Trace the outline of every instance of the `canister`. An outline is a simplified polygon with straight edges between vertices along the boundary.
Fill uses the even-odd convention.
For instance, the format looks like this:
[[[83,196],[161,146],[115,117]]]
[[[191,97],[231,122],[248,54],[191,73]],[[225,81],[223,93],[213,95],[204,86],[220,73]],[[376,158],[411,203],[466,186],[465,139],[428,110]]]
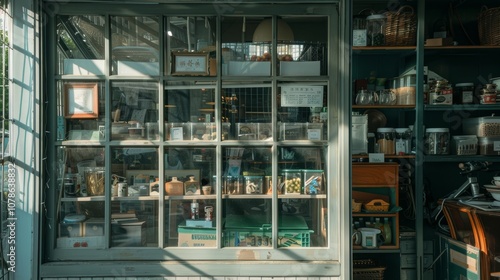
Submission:
[[[425,135],[425,150],[426,154],[431,155],[438,155],[449,154],[450,148],[450,134],[448,128],[427,128]]]
[[[395,132],[394,128],[387,127],[377,128],[377,143],[379,148],[379,152],[388,155],[394,155],[395,153]]]
[[[367,38],[368,46],[381,46],[385,45],[385,32],[386,20],[386,16],[382,14],[372,14],[366,18],[367,34]]]

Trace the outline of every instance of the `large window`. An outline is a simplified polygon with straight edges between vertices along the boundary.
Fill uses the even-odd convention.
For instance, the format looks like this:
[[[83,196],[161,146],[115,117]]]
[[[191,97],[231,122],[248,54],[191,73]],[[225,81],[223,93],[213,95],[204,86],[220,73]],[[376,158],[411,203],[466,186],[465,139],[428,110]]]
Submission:
[[[214,260],[234,259],[243,248],[271,250],[275,260],[331,260],[337,258],[339,208],[332,207],[338,186],[336,157],[338,152],[333,132],[337,129],[337,86],[333,82],[337,70],[327,66],[336,53],[331,36],[336,11],[327,5],[323,15],[298,16],[182,15],[158,14],[156,10],[146,15],[58,15],[55,19],[56,31],[55,42],[45,42],[56,52],[53,87],[57,110],[46,117],[56,123],[57,138],[48,151],[53,168],[49,173],[47,195],[53,203],[47,205],[48,218],[45,238],[50,239],[49,259],[71,260],[128,259],[207,259]],[[266,254],[254,253],[256,261],[270,258]],[[218,251],[207,255],[207,249]],[[325,252],[312,254],[313,249]]]

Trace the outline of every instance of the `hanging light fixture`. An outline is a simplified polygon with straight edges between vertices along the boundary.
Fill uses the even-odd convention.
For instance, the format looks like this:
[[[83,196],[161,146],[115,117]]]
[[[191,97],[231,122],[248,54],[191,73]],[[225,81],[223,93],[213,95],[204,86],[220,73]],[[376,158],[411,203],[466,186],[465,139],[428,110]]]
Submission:
[[[270,19],[265,19],[261,21],[255,30],[253,36],[253,42],[272,42],[272,19],[268,18]],[[292,30],[288,24],[282,19],[278,19],[277,24],[277,41],[281,42],[286,41],[294,41],[294,35]]]

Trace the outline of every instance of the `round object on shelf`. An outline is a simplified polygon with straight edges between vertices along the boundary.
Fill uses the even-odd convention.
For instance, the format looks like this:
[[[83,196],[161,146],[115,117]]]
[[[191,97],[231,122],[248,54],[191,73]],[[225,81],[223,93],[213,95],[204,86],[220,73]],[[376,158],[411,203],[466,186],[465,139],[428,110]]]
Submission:
[[[362,113],[368,115],[368,132],[376,133],[374,132],[376,132],[378,128],[383,127],[387,124],[387,119],[385,115],[380,111],[375,109],[369,109]]]

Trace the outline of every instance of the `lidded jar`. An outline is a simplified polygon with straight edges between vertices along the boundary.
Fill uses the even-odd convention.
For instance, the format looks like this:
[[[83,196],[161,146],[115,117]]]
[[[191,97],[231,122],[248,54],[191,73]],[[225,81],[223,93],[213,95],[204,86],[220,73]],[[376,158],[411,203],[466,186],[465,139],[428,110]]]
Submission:
[[[386,16],[383,14],[372,14],[366,18],[367,34],[367,46],[381,46],[385,45],[385,36],[386,20]]]
[[[426,154],[431,155],[438,155],[449,154],[450,148],[450,134],[448,128],[427,128],[425,134],[425,148]]]
[[[394,128],[384,127],[382,127],[377,129],[377,133],[376,137],[378,146],[379,148],[379,152],[388,155],[394,155],[395,153],[395,132]]]

